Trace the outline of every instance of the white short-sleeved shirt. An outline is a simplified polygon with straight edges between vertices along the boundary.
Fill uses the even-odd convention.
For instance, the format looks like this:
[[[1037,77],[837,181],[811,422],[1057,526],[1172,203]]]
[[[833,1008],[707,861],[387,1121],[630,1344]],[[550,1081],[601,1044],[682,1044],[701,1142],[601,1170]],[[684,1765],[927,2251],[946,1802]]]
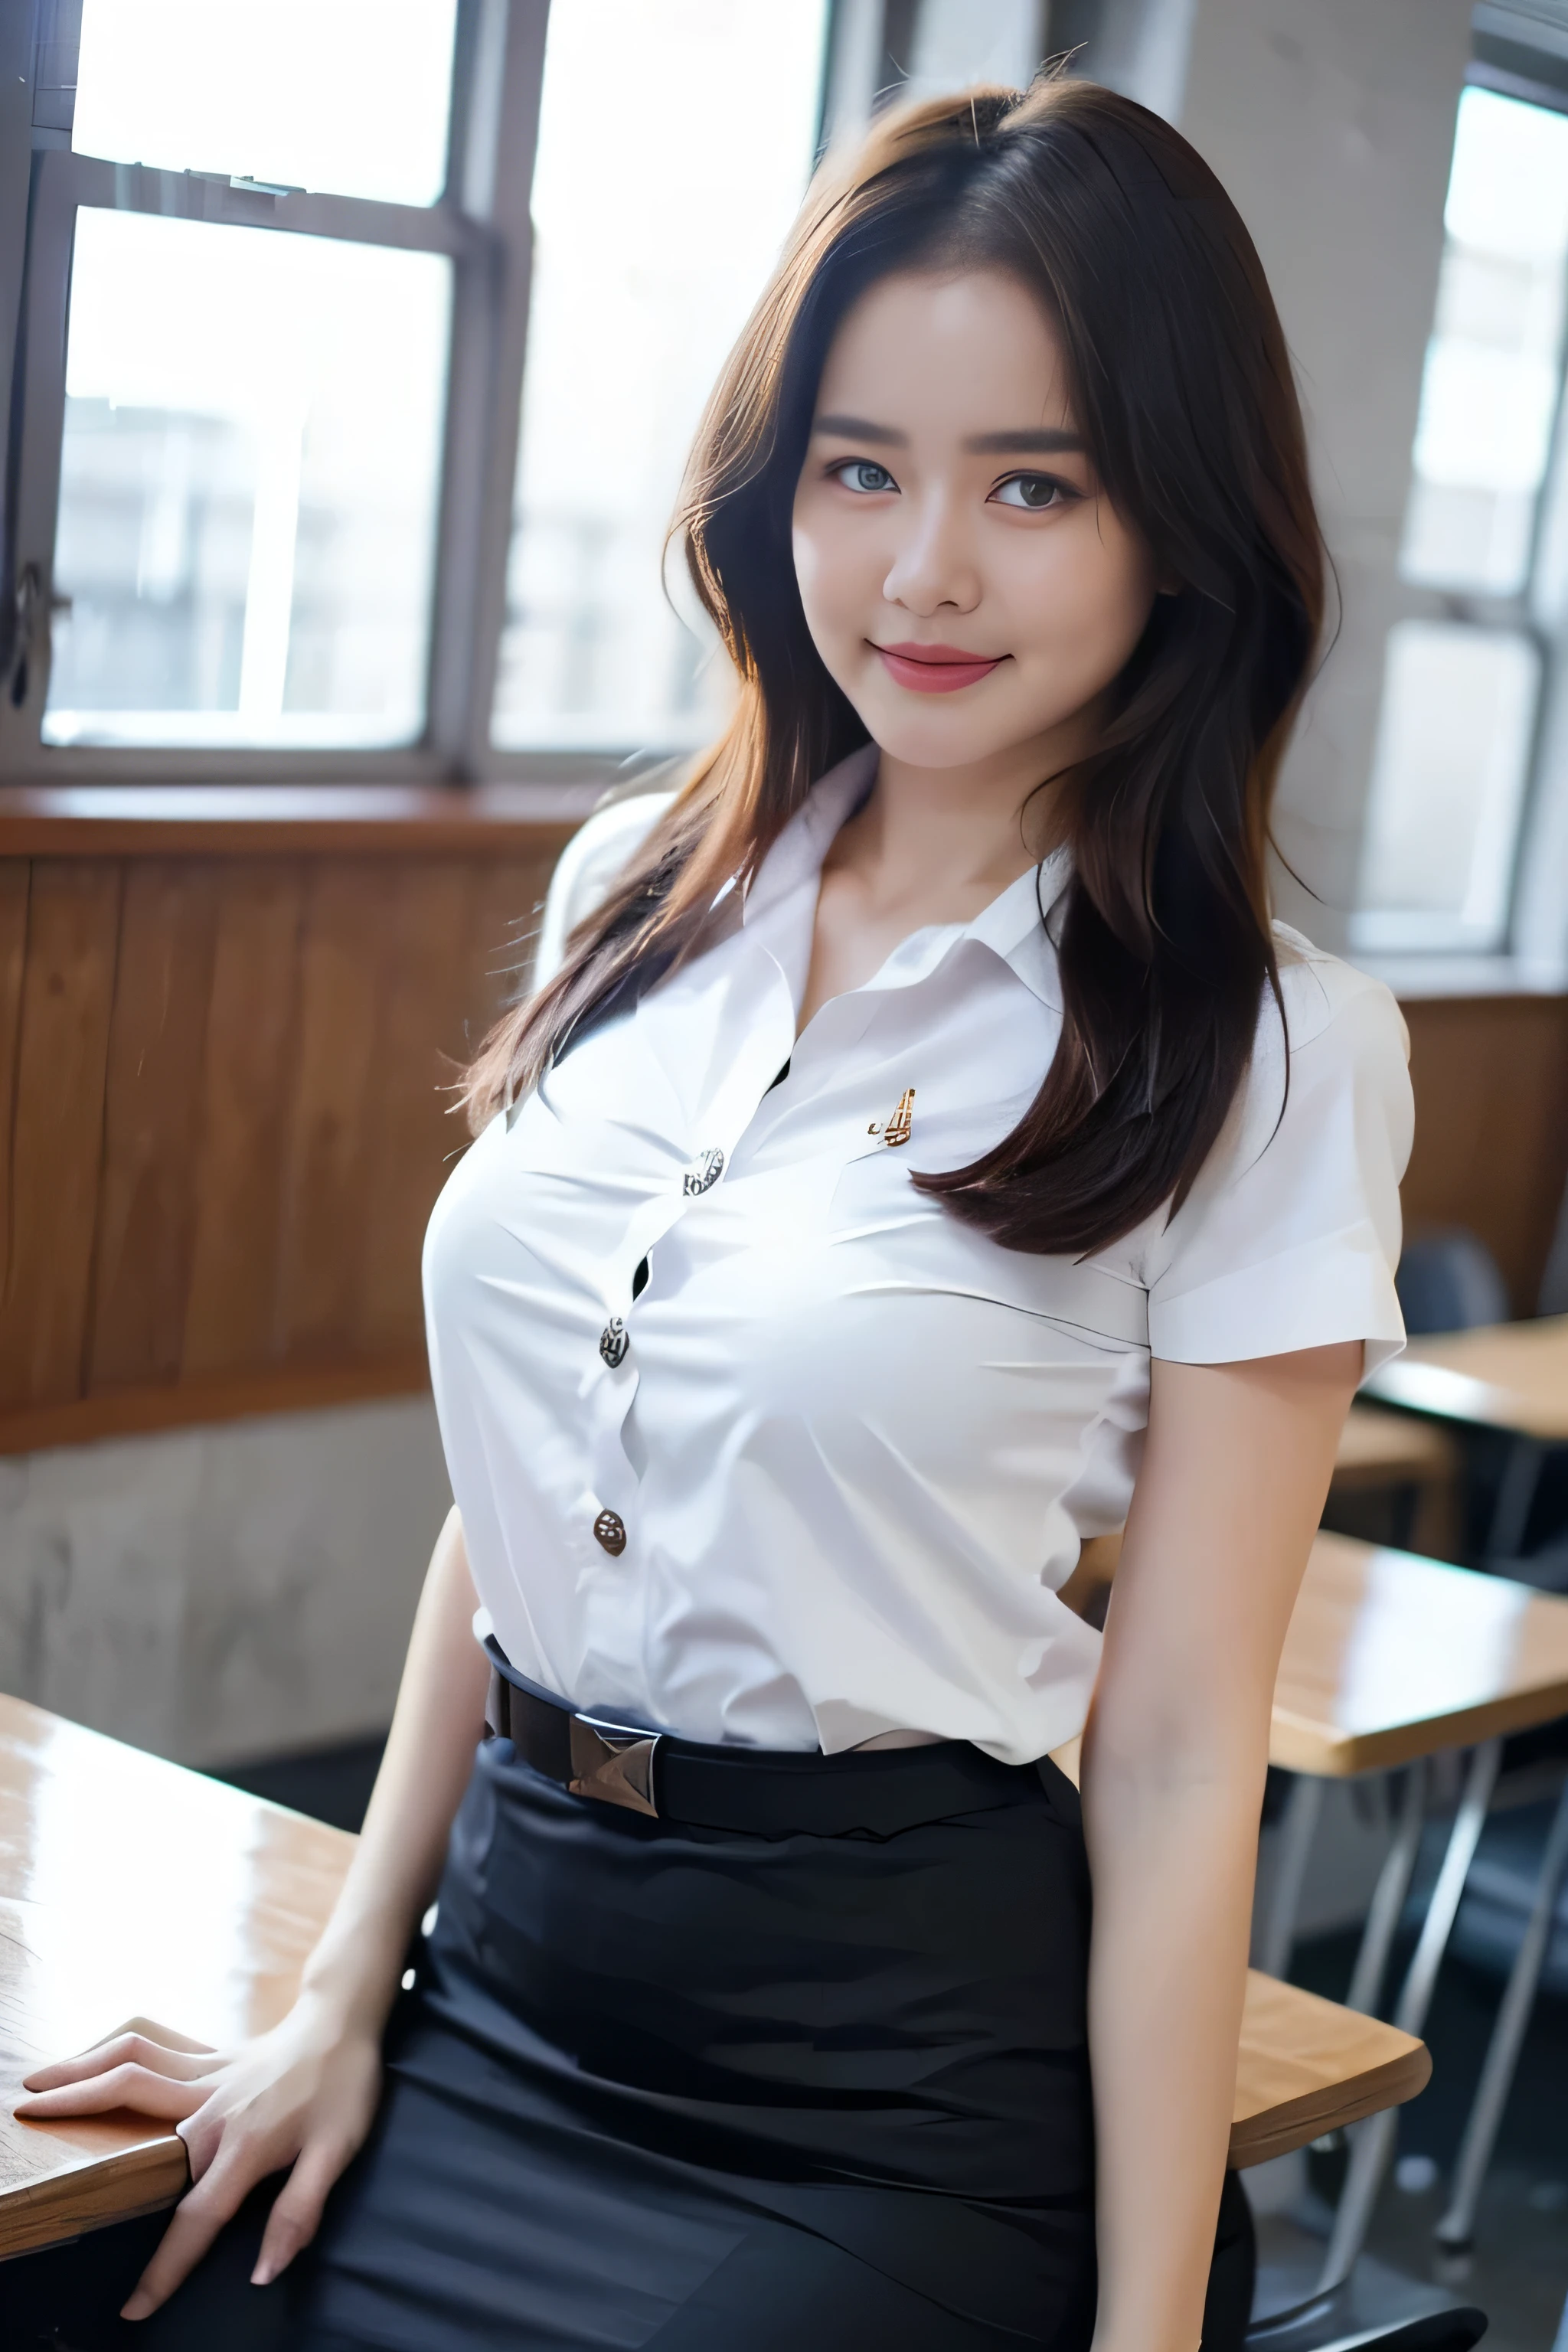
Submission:
[[[969,1740],[1006,1761],[1030,1761],[1081,1729],[1098,1663],[1099,1637],[1057,1598],[1086,1538],[1122,1524],[1142,1453],[1151,1357],[1215,1363],[1360,1338],[1371,1369],[1404,1340],[1392,1277],[1412,1116],[1404,1024],[1387,990],[1282,928],[1277,936],[1290,1045],[1288,1098],[1279,1014],[1265,1000],[1250,1072],[1220,1139],[1184,1204],[1082,1261],[1006,1250],[911,1187],[909,1171],[963,1166],[1007,1134],[1037,1094],[1060,1030],[1055,954],[1042,919],[1068,879],[1062,858],[1024,876],[972,922],[917,931],[866,984],[825,1004],[796,1039],[825,850],[871,781],[869,751],[825,777],[771,851],[749,891],[720,905],[714,944],[570,1048],[530,1097],[491,1122],[457,1168],[433,1213],[424,1258],[431,1369],[448,1464],[482,1608],[516,1667],[580,1707],[701,1741],[837,1752],[894,1730]],[[636,845],[626,803],[592,821],[563,863],[561,891],[584,893],[612,835],[616,866]],[[912,1088],[909,1142],[889,1147],[886,1126]]]

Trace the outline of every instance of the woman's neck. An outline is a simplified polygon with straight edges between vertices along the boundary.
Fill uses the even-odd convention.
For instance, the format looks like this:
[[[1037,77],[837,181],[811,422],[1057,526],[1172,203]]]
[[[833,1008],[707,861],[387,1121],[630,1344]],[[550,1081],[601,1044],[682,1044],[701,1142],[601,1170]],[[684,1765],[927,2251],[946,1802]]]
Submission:
[[[882,753],[872,793],[831,846],[826,871],[853,870],[869,905],[878,908],[952,899],[951,919],[965,920],[1042,856],[1049,835],[1049,786],[1026,809],[1023,804],[1035,778],[987,777],[911,766]]]
[[[865,982],[905,937],[928,926],[969,922],[1058,843],[1058,785],[1038,782],[1069,764],[1070,755],[1043,756],[1041,747],[1031,743],[958,771],[913,766],[883,751],[871,793],[859,811],[841,828],[824,862],[801,1026],[830,998]]]
[[[1011,746],[957,769],[918,766],[881,750],[873,790],[858,813],[842,830],[828,852],[823,877],[853,873],[868,913],[920,907],[917,921],[967,920],[1059,844],[1062,835],[1061,785],[1056,781],[1090,749],[1098,714],[1087,710],[1039,739]]]

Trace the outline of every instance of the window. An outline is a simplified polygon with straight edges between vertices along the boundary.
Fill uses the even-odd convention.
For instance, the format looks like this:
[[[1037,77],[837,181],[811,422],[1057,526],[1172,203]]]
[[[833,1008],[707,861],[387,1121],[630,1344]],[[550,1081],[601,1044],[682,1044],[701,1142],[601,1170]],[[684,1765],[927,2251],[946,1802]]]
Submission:
[[[1389,637],[1353,943],[1363,950],[1496,950],[1508,945],[1513,887],[1550,653],[1543,610],[1552,562],[1547,547],[1562,389],[1568,260],[1568,114],[1500,89],[1471,86],[1461,97],[1445,217],[1445,239],[1434,328],[1427,349],[1401,557],[1402,577],[1428,596],[1429,613],[1398,622]]]
[[[451,280],[447,256],[87,207],[78,214],[68,327],[65,409],[53,579],[59,599],[42,730],[45,744],[395,744],[415,741],[423,728]]]
[[[0,12],[0,383],[9,384],[11,466],[0,485],[0,774],[34,781],[531,777],[595,786],[634,751],[679,751],[710,735],[723,714],[728,677],[664,536],[701,404],[772,265],[824,138],[852,131],[886,95],[980,77],[1026,80],[1048,45],[1043,0],[34,0]]]
[[[494,712],[495,740],[507,748],[579,744],[631,750],[693,745],[716,730],[728,689],[727,668],[677,566],[668,571],[669,603],[658,592],[665,533],[703,402],[764,282],[795,213],[814,159],[826,14],[825,0],[775,0],[751,7],[713,0],[556,0],[551,15],[533,195],[534,283],[508,588]]]
[[[71,142],[74,152],[174,171],[215,171],[244,179],[409,205],[436,205],[446,189],[456,28],[456,0],[83,0]]]

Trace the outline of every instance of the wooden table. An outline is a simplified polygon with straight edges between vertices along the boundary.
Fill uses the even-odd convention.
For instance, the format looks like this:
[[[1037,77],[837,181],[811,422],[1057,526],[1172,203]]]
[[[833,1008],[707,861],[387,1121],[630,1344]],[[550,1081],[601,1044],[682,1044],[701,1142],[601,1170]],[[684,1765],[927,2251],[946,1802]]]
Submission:
[[[1353,2009],[1374,2006],[1415,1864],[1425,1812],[1426,1760],[1442,1752],[1474,1748],[1469,1784],[1449,1842],[1450,1869],[1439,1882],[1428,1924],[1441,1939],[1423,1956],[1422,1969],[1435,1977],[1489,1797],[1501,1738],[1568,1715],[1568,1601],[1512,1581],[1322,1532],[1316,1539],[1289,1628],[1276,1684],[1269,1761],[1297,1777],[1282,1824],[1272,1895],[1256,1956],[1268,1974],[1286,1973],[1303,1875],[1327,1780],[1409,1766],[1398,1829],[1372,1906],[1348,2000]]]
[[[1410,2034],[1421,2033],[1489,1801],[1504,1736],[1568,1714],[1568,1601],[1507,1580],[1321,1533],[1316,1540],[1289,1632],[1275,1691],[1270,1760],[1297,1775],[1282,1826],[1275,1889],[1258,1956],[1267,1969],[1282,1974],[1288,1959],[1300,1883],[1326,1781],[1407,1767],[1394,1842],[1376,1885],[1347,2000],[1352,2010],[1374,2008],[1411,1881],[1425,1819],[1427,1759],[1445,1750],[1472,1749],[1462,1795],[1415,1954],[1394,2007],[1394,2022]],[[1392,2146],[1391,2117],[1369,2124],[1353,2154],[1320,2289],[1325,2293],[1346,2277],[1362,2244]]]
[[[215,2042],[266,2025],[283,2012],[353,1849],[352,1838],[58,1719],[15,1699],[0,1698],[0,2258],[173,2203],[186,2185],[184,2144],[169,2129],[136,2117],[46,2126],[19,2123],[10,2112],[23,2075],[44,2058],[84,2047],[137,2014]],[[1420,2039],[1256,1974],[1250,1977],[1230,2149],[1235,2165],[1253,2165],[1419,2092],[1431,2067]]]
[[[1404,1353],[1386,1363],[1367,1381],[1365,1393],[1409,1411],[1508,1431],[1553,1443],[1568,1443],[1568,1315],[1530,1320],[1413,1339]]]
[[[1516,1441],[1510,1450],[1486,1544],[1488,1559],[1509,1559],[1520,1553],[1546,1448],[1568,1442],[1568,1316],[1540,1318],[1420,1339],[1373,1374],[1366,1385],[1367,1393],[1411,1412],[1507,1433]]]
[[[1394,1839],[1376,1887],[1346,2002],[1351,2011],[1370,2011],[1376,2003],[1415,1864],[1426,1811],[1427,1759],[1466,1747],[1475,1751],[1418,1947],[1394,2011],[1394,2022],[1410,2035],[1420,2034],[1488,1806],[1503,1736],[1568,1714],[1568,1601],[1513,1581],[1322,1532],[1316,1538],[1284,1647],[1271,1716],[1270,1762],[1296,1776],[1281,1827],[1273,1888],[1256,1952],[1268,1983],[1285,1974],[1303,1878],[1327,1781],[1407,1767]],[[1347,2273],[1365,2229],[1388,2150],[1386,2116],[1352,2179],[1324,2276],[1325,2288]],[[1101,1622],[1121,1544],[1114,1535],[1088,1545],[1063,1597],[1093,1622]]]
[[[1568,1599],[1403,1551],[1322,1532],[1316,1538],[1287,1637],[1276,1685],[1269,1761],[1279,1769],[1318,1779],[1345,1778],[1397,1766],[1555,1719],[1568,1711]],[[1113,1579],[1121,1538],[1110,1535],[1085,1544],[1079,1569],[1061,1592],[1069,1604],[1098,1622]]]
[[[1321,1778],[1342,1778],[1397,1765],[1542,1724],[1568,1712],[1568,1601],[1512,1581],[1329,1534],[1319,1534],[1289,1632],[1275,1691],[1269,1760],[1285,1769]]]
[[[0,1696],[0,2256],[15,2253],[174,2202],[186,2183],[184,2144],[168,2128],[142,2117],[24,2125],[11,2112],[23,2076],[45,2060],[85,2047],[134,2016],[151,2018],[215,2045],[274,2022],[289,2007],[303,1961],[318,1936],[354,1845],[350,1836]]]

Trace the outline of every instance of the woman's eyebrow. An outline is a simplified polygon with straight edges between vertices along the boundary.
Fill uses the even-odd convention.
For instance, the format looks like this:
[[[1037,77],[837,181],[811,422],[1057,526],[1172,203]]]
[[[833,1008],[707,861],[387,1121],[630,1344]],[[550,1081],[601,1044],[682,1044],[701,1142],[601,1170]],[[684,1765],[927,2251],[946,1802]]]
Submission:
[[[967,438],[963,445],[967,453],[990,455],[1087,453],[1088,445],[1082,436],[1069,429],[1034,427],[982,434]]]
[[[889,446],[908,447],[910,436],[902,431],[862,418],[839,413],[818,415],[814,423],[812,433],[880,444]]]
[[[966,453],[979,455],[1011,455],[1087,454],[1088,445],[1082,436],[1068,428],[1026,427],[981,434],[965,438],[963,446]],[[891,447],[908,447],[910,437],[902,430],[844,413],[819,414],[813,425],[814,435],[827,436]]]

